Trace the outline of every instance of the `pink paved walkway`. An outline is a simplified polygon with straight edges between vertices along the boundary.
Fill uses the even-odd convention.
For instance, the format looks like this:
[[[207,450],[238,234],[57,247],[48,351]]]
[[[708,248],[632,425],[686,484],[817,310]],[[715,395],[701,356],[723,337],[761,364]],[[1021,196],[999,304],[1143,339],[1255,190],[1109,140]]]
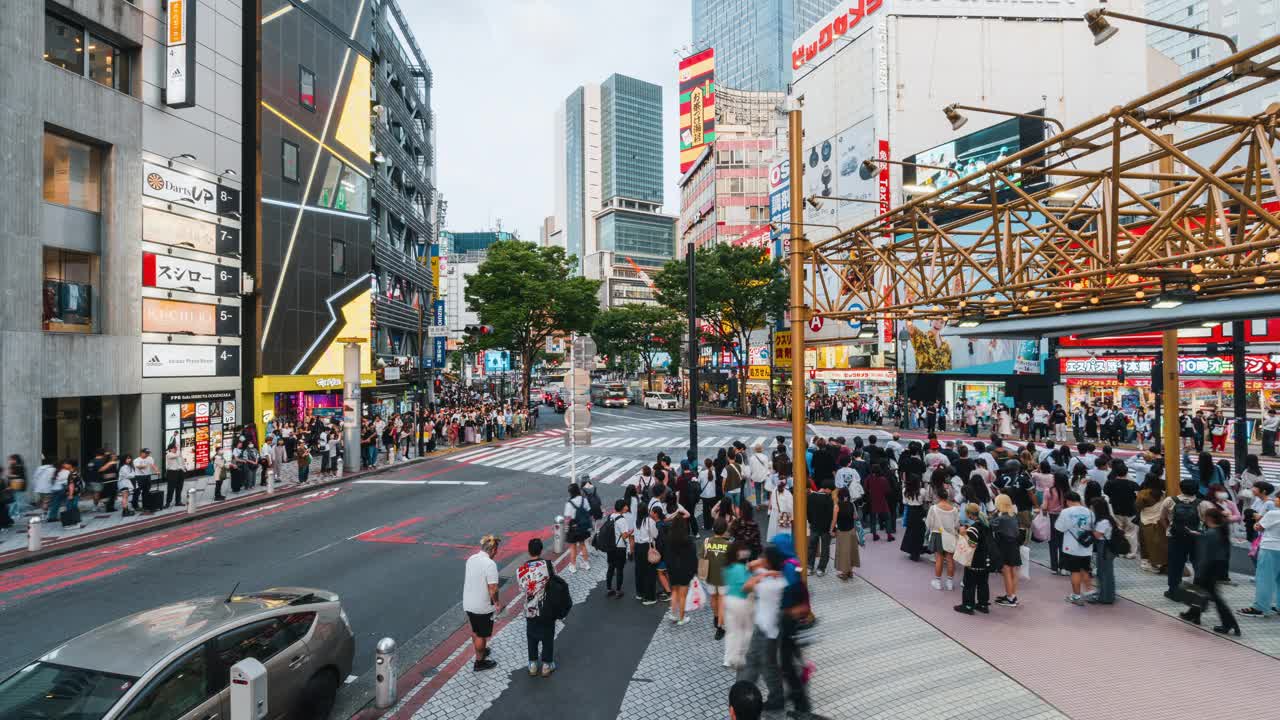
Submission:
[[[951,610],[960,601],[959,568],[954,592],[941,592],[931,589],[932,562],[913,563],[898,550],[898,543],[872,543],[869,537],[858,574],[925,620],[1075,720],[1110,720],[1140,717],[1167,720],[1267,716],[1276,706],[1272,690],[1240,692],[1254,680],[1280,676],[1280,661],[1124,599],[1111,606],[1072,606],[1062,600],[1069,591],[1068,578],[1050,576],[1044,567],[1032,564],[1032,579],[1021,583],[1018,609],[992,607],[991,615],[966,616]],[[991,598],[1003,594],[1003,586],[997,574],[990,577]],[[1205,625],[1216,625],[1217,615],[1211,608],[1204,618]]]

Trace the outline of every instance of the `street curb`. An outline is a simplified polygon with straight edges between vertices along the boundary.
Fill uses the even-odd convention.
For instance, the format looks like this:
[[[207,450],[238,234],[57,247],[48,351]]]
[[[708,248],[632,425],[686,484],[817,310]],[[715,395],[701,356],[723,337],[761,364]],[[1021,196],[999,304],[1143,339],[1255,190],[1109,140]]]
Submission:
[[[498,444],[498,440],[466,446],[440,449],[427,456],[392,465],[388,465],[360,471],[324,481],[313,481],[276,490],[272,493],[261,492],[250,496],[214,503],[201,507],[194,513],[176,512],[149,520],[138,521],[125,526],[84,534],[34,552],[22,549],[0,554],[0,572],[24,565],[43,561],[51,558],[207,518],[286,497],[332,486],[445,457],[456,452]]]

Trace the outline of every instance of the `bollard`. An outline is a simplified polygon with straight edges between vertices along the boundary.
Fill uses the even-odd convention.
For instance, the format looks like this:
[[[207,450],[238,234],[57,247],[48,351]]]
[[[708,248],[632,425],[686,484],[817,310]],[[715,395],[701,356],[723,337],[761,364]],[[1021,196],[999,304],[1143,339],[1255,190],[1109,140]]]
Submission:
[[[275,478],[274,474],[270,468],[264,469],[266,480],[266,490],[267,494],[274,494],[275,488]]]
[[[384,637],[376,644],[375,661],[375,707],[379,709],[385,709],[394,705],[397,699],[396,685],[397,679],[396,670],[396,643],[392,638]]]
[[[196,511],[196,496],[197,490],[194,488],[187,489],[186,508],[187,514],[194,514]]]
[[[28,532],[28,542],[27,549],[31,552],[35,552],[41,550],[42,540],[42,521],[40,517],[33,517],[29,519]]]
[[[558,515],[555,517],[553,543],[553,551],[557,556],[564,552],[564,516]]]

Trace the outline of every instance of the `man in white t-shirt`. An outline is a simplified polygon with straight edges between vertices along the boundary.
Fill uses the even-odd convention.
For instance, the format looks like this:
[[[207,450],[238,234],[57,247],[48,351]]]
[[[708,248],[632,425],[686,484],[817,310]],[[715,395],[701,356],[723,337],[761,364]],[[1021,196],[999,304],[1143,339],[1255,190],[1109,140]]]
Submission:
[[[497,662],[489,658],[487,643],[492,634],[498,594],[499,573],[494,558],[501,540],[495,535],[485,535],[481,541],[481,550],[469,557],[466,562],[462,604],[473,632],[473,645],[475,653],[474,671],[490,670],[497,666]]]
[[[1066,599],[1070,604],[1082,606],[1086,603],[1082,595],[1092,589],[1089,574],[1093,552],[1091,546],[1082,544],[1079,539],[1084,536],[1092,537],[1094,518],[1092,512],[1082,505],[1080,495],[1072,490],[1065,497],[1067,507],[1059,514],[1054,529],[1063,534],[1061,562],[1063,568],[1071,574],[1071,593]]]

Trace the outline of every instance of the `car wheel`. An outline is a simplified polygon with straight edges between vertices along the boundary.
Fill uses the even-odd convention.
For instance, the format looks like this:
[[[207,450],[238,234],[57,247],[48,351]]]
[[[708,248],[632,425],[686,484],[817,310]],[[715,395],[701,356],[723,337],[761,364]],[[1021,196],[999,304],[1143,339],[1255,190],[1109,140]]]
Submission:
[[[335,703],[338,686],[338,679],[336,673],[330,669],[325,669],[312,676],[306,685],[297,710],[294,715],[295,720],[323,720],[328,717]]]

